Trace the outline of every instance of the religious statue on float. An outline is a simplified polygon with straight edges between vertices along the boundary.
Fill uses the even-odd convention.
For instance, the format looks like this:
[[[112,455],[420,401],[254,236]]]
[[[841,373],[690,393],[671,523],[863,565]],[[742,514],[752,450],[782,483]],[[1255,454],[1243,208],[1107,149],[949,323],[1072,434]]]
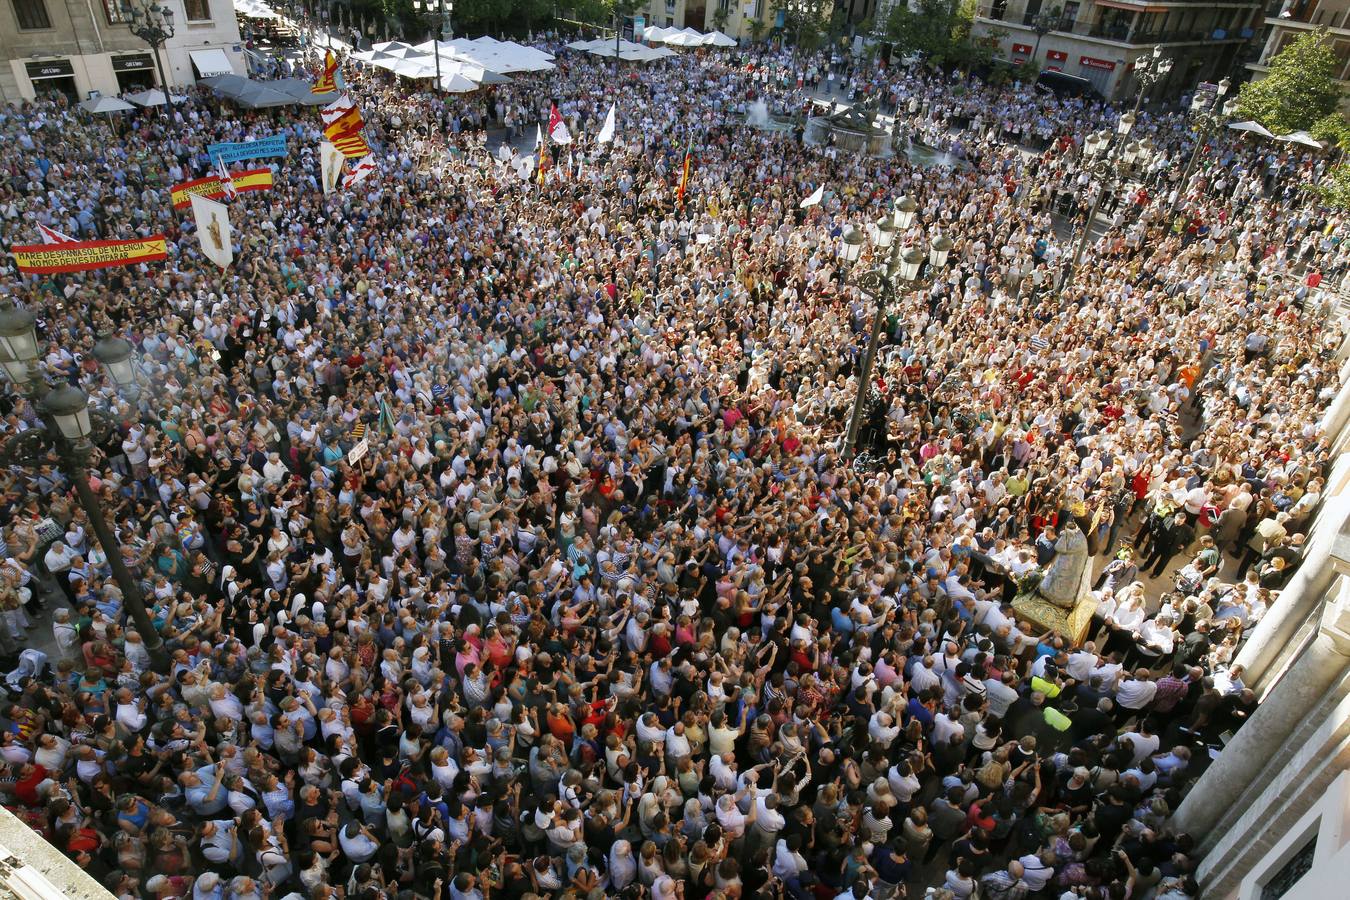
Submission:
[[[1012,605],[1015,613],[1039,632],[1056,632],[1076,646],[1083,642],[1097,604],[1087,589],[1089,560],[1088,540],[1075,521],[1070,519],[1054,544],[1055,554],[1048,569],[1036,580],[1027,578]]]

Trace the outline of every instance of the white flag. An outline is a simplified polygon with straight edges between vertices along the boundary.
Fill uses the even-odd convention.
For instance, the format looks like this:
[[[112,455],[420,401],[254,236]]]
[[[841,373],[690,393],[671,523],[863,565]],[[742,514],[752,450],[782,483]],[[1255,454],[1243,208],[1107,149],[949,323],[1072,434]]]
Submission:
[[[75,243],[76,239],[54,229],[42,224],[37,224],[44,244],[54,244]]]
[[[808,197],[801,201],[800,208],[807,208],[820,204],[823,198],[823,183]]]
[[[324,140],[321,144],[321,176],[322,188],[325,195],[332,193],[336,189],[345,159],[341,151],[332,143]]]
[[[353,169],[342,179],[342,186],[348,189],[356,186],[378,170],[372,155],[367,155],[354,164]]]
[[[215,172],[220,181],[226,196],[234,200],[238,194],[231,174],[227,166],[220,157],[216,157],[216,161]]]
[[[616,125],[616,105],[612,103],[611,107],[607,114],[601,130],[597,138],[597,142],[603,144],[612,142],[614,140]]]
[[[199,240],[204,254],[214,263],[222,268],[228,267],[233,260],[232,239],[231,228],[226,205],[199,195],[193,194],[190,199]]]

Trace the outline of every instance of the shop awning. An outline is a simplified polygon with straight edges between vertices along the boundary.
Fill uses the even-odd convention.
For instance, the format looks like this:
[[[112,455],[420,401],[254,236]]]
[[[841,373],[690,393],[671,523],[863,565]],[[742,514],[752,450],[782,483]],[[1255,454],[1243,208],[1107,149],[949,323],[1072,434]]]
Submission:
[[[216,48],[211,49],[197,50],[190,51],[190,58],[198,73],[198,78],[206,78],[221,75],[234,74],[234,69],[223,49]]]

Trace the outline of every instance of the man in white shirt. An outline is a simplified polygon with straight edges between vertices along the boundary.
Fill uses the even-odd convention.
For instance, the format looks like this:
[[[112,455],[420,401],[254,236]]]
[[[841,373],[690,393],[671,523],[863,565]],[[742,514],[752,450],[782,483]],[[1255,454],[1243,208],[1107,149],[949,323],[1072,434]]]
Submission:
[[[1052,851],[1046,850],[1039,855],[1035,854],[1028,854],[1018,859],[1023,869],[1023,880],[1033,894],[1042,890],[1047,886],[1054,875],[1054,870],[1053,866],[1054,856]]]
[[[868,733],[872,740],[888,750],[900,732],[900,728],[891,715],[883,711],[876,711],[869,720]]]
[[[1127,740],[1132,750],[1131,765],[1136,766],[1144,759],[1155,754],[1160,747],[1160,737],[1153,733],[1149,723],[1145,721],[1139,725],[1138,730],[1121,734],[1117,740],[1117,745],[1123,745]]]
[[[1015,674],[1011,672],[1005,672],[1000,679],[989,678],[984,681],[989,707],[989,714],[1001,719],[1007,715],[1008,709],[1017,701],[1019,694],[1013,686],[1017,679]]]
[[[122,688],[117,691],[117,707],[115,715],[116,722],[131,733],[138,733],[146,727],[147,717],[144,710],[146,702],[144,697],[135,698],[130,688]]]
[[[43,562],[49,572],[70,601],[72,606],[75,605],[75,596],[73,587],[67,575],[78,556],[76,552],[62,541],[58,540],[52,543],[43,558]]]
[[[1095,652],[1096,648],[1094,642],[1088,642],[1080,649],[1069,655],[1068,661],[1065,669],[1067,675],[1079,683],[1087,683],[1093,671],[1100,664],[1100,659]]]
[[[1140,714],[1152,701],[1157,689],[1156,683],[1150,680],[1148,670],[1142,668],[1120,682],[1116,690],[1115,699],[1121,716]]]
[[[778,833],[786,826],[786,820],[782,814],[777,811],[778,801],[777,795],[767,793],[754,801],[756,805],[756,814],[752,829],[758,840],[758,846],[772,846],[776,842]]]

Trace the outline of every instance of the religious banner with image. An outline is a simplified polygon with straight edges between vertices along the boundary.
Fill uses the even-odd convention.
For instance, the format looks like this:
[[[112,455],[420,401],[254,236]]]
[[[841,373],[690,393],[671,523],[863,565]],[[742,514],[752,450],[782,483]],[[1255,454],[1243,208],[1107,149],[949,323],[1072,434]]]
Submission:
[[[232,237],[227,205],[196,194],[189,196],[197,228],[198,237],[204,254],[214,263],[222,268],[228,267],[233,260]]]
[[[167,241],[163,234],[141,239],[88,241],[16,246],[10,248],[19,271],[42,274],[75,272],[158,261],[167,258]]]
[[[227,195],[227,191],[220,175],[213,175],[174,185],[170,188],[172,204],[177,209],[183,209],[190,206],[190,195],[197,195],[217,200]],[[267,190],[273,186],[273,175],[270,169],[262,168],[235,173],[230,180],[233,182],[235,192]]]

